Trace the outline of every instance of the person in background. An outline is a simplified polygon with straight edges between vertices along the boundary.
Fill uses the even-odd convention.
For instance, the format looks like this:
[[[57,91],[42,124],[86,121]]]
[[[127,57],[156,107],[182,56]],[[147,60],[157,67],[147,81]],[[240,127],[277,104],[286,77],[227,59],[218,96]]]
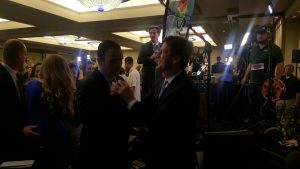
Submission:
[[[25,69],[25,60],[27,53],[27,49],[25,45],[22,41],[15,39],[8,39],[3,45],[3,61],[0,65],[0,107],[1,111],[0,116],[0,131],[1,135],[0,144],[0,164],[5,161],[20,160],[18,159],[32,158],[26,153],[25,149],[28,148],[26,144],[25,138],[22,132],[23,128],[24,113],[25,113],[27,108],[26,105],[25,91],[23,83],[20,72]]]
[[[280,78],[283,73],[283,58],[281,50],[278,46],[271,42],[271,27],[263,25],[259,27],[256,32],[257,45],[253,45],[249,58],[249,64],[243,78],[241,81],[242,86],[246,83],[250,75],[250,86],[248,91],[250,108],[251,108],[249,120],[251,120],[254,122],[261,119],[267,120],[276,121],[276,112],[270,111],[264,111],[267,109],[274,109],[271,107],[274,107],[273,103],[264,104],[265,100],[261,93],[262,87],[265,81],[270,78],[280,79]]]
[[[158,26],[150,26],[149,31],[150,36],[151,40],[142,46],[138,56],[138,61],[137,59],[138,64],[142,64],[143,65],[142,74],[142,95],[143,97],[147,95],[147,94],[150,90],[155,80],[159,79],[160,75],[160,74],[155,68],[156,65],[155,60],[159,51],[161,44],[158,40],[161,30]]]
[[[217,56],[217,62],[213,65],[226,65],[222,62],[221,61],[221,56]]]
[[[37,141],[37,144],[41,147],[34,161],[33,168],[36,169],[68,169],[69,163],[68,159],[71,154],[68,154],[68,131],[65,125],[66,121],[71,120],[74,115],[74,104],[76,88],[67,63],[63,57],[59,55],[49,55],[42,64],[40,78],[42,79],[36,80],[32,80],[27,84],[26,88],[28,95],[28,108],[27,117],[25,120],[24,124],[33,126],[30,132],[24,133],[29,137]]]
[[[90,75],[94,70],[94,63],[91,61],[89,61],[86,69],[86,76]]]
[[[126,72],[124,68],[122,67],[121,67],[119,72],[119,76],[121,76],[126,82],[128,78],[128,76],[126,76]]]
[[[285,93],[282,100],[277,101],[276,104],[276,108],[277,116],[278,120],[282,123],[283,127],[284,135],[288,140],[293,139],[300,141],[300,124],[299,119],[300,121],[299,112],[296,111],[300,109],[299,99],[300,97],[300,80],[293,74],[294,70],[294,65],[292,64],[287,64],[284,68],[284,74],[281,78],[285,85]],[[298,97],[298,102],[297,100]]]
[[[118,81],[112,85],[111,90],[113,94],[119,94],[128,104],[132,118],[147,127],[149,131],[145,139],[145,163],[147,169],[164,169],[168,168],[195,169],[196,165],[196,142],[195,138],[196,130],[196,121],[198,113],[200,100],[199,97],[199,92],[193,82],[184,71],[192,52],[192,44],[187,40],[177,36],[170,36],[165,38],[161,47],[156,68],[161,71],[164,77],[155,82],[149,94],[140,103],[136,100],[130,86],[125,81]]]
[[[33,80],[39,78],[39,76],[42,64],[41,62],[38,62],[35,64],[34,65],[31,72],[29,80]]]
[[[138,71],[133,67],[133,58],[129,56],[125,58],[125,67],[128,71],[129,69],[129,75],[127,81],[127,82],[132,89],[132,90],[134,93],[135,98],[137,101],[141,101],[141,97],[140,80],[140,75]]]
[[[99,44],[97,54],[97,61],[100,69],[93,71],[91,75],[79,82],[78,87],[78,106],[80,117],[82,124],[82,130],[80,140],[79,162],[81,169],[101,168],[120,169],[127,169],[128,139],[128,112],[126,103],[117,95],[110,95],[110,87],[112,80],[117,80],[122,63],[123,56],[120,45],[115,42],[110,40],[106,40]]]
[[[70,71],[71,75],[73,78],[76,84],[79,82],[79,78],[80,72],[79,66],[75,63],[73,62],[69,62],[68,64]]]

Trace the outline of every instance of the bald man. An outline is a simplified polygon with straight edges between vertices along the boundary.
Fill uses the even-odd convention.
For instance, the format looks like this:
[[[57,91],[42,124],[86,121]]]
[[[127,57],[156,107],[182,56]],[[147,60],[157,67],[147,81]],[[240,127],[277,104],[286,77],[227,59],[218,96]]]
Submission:
[[[23,141],[24,139],[24,134],[22,134],[23,124],[23,117],[26,107],[24,88],[22,81],[19,80],[19,74],[24,68],[27,51],[26,46],[20,40],[14,39],[10,39],[4,43],[3,48],[3,61],[0,65],[0,117],[0,132],[1,136],[0,143],[0,164],[5,161],[17,158],[21,156],[21,151],[24,147]]]

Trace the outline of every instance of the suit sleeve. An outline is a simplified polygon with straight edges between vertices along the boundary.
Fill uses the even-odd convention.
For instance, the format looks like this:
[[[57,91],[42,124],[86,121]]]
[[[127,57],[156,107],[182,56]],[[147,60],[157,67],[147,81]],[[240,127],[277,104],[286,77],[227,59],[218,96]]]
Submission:
[[[140,52],[139,53],[137,62],[140,64],[147,65],[147,64],[151,64],[154,62],[151,58],[150,60],[150,56],[151,56],[153,52],[152,53],[148,51],[150,50],[147,49],[148,45],[149,44],[144,44],[141,48]]]
[[[130,118],[129,118],[132,124],[140,126],[147,126],[151,120],[151,114],[155,111],[154,109],[154,105],[152,101],[153,93],[154,92],[150,92],[150,94],[145,97],[141,102],[136,102],[133,106],[130,111]]]

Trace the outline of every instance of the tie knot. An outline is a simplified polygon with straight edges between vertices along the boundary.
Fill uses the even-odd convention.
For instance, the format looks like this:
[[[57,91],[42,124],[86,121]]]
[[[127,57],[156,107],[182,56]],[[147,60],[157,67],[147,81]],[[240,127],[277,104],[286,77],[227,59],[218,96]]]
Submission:
[[[165,80],[163,86],[166,88],[168,84],[168,82],[169,81]]]

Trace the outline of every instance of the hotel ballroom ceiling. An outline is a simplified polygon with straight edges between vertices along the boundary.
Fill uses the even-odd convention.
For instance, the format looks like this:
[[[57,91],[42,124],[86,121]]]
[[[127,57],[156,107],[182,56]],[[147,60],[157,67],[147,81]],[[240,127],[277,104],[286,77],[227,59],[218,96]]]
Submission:
[[[115,32],[123,32],[145,30],[151,25],[163,25],[163,21],[164,7],[159,3],[123,8],[119,8],[106,12],[102,13],[90,11],[88,12],[78,12],[59,5],[47,0],[0,0],[0,18],[6,19],[20,24],[15,27],[0,22],[0,47],[4,41],[10,38],[21,38],[51,36],[68,35],[74,35],[100,41],[107,39],[111,39],[115,40],[123,46],[137,50],[139,49],[142,43],[113,34]],[[268,9],[269,0],[196,0],[192,24],[194,26],[202,26],[219,47],[227,43],[239,42],[247,29],[251,24],[255,25],[260,24],[271,23],[275,15],[287,19],[299,19],[300,15],[300,0],[283,0],[271,1],[274,8],[274,16],[269,16]],[[64,46],[50,45],[46,45],[42,43],[25,41],[31,50],[51,51],[75,50]],[[139,0],[130,0],[134,2]],[[140,0],[142,2],[148,0]]]

